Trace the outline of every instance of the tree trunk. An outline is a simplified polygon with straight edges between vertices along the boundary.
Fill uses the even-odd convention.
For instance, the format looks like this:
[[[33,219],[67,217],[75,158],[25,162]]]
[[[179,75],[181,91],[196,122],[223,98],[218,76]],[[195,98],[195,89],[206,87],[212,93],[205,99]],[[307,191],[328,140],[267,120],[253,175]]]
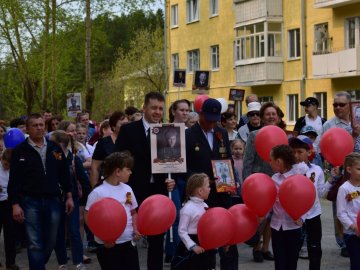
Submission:
[[[86,33],[85,54],[85,63],[86,94],[86,108],[90,113],[91,111],[94,98],[94,87],[92,86],[91,77],[91,5],[90,0],[86,0],[86,17],[85,21],[86,27]]]
[[[49,40],[49,32],[50,24],[49,26],[50,18],[50,11],[49,0],[45,0],[45,23],[44,35],[43,50],[43,54],[42,75],[42,100],[41,105],[43,110],[46,110],[48,106],[47,100],[48,98],[48,73],[49,59],[48,54],[49,56],[48,48],[49,48],[48,44]]]
[[[56,26],[57,8],[56,10],[57,5],[56,0],[52,0],[52,11],[51,22],[52,26],[51,43],[52,48],[51,51],[51,87],[50,89],[51,101],[54,113],[58,115],[59,111],[56,95],[57,88],[56,85],[56,78],[57,74],[56,69],[57,64],[56,49]]]

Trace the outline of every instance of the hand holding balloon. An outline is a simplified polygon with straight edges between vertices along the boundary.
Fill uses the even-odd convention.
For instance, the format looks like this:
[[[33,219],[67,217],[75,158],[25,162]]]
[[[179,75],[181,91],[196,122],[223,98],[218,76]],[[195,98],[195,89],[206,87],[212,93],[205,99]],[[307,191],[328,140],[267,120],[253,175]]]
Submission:
[[[196,245],[196,246],[192,248],[192,251],[197,254],[200,254],[205,252],[205,249],[200,246]]]

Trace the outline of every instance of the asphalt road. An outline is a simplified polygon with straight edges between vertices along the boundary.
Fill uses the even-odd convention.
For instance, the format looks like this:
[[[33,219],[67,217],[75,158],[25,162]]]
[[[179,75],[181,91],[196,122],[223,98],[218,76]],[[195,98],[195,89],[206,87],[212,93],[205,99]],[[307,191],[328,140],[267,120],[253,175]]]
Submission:
[[[349,259],[340,256],[340,250],[335,243],[331,203],[324,200],[322,204],[323,213],[321,218],[323,230],[322,245],[323,254],[322,261],[322,269],[331,270],[342,270],[349,269],[350,267]],[[274,269],[274,263],[270,261],[265,261],[262,263],[255,263],[252,259],[252,249],[244,244],[238,245],[239,255],[239,270],[265,270]],[[18,254],[16,260],[21,269],[28,269],[26,250],[24,250]],[[146,270],[146,248],[139,242],[138,247],[141,266],[141,270]],[[97,262],[96,255],[87,253],[87,255],[93,259],[91,264],[87,265],[87,269],[90,270],[100,269],[99,265]],[[54,253],[47,265],[47,269],[52,270],[58,269],[58,267]],[[308,260],[303,259],[299,259],[298,266],[298,270],[303,270],[308,269]],[[0,242],[0,260],[4,265],[3,239],[1,235]],[[164,270],[170,269],[169,265],[164,265]],[[75,266],[70,266],[69,269],[75,269]],[[1,270],[6,268],[4,267],[0,267]],[[221,269],[218,265],[216,269]],[[70,251],[69,252],[69,256],[71,256]]]

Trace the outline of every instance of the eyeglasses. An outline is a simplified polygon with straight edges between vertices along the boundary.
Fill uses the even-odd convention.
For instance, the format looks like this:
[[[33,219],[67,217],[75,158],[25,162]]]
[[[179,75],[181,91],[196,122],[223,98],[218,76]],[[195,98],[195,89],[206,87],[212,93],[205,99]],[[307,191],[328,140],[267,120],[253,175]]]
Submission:
[[[250,117],[259,116],[260,116],[259,112],[249,112],[247,115]]]
[[[346,106],[348,103],[333,103],[333,107],[337,108],[335,107],[341,107],[341,108]]]

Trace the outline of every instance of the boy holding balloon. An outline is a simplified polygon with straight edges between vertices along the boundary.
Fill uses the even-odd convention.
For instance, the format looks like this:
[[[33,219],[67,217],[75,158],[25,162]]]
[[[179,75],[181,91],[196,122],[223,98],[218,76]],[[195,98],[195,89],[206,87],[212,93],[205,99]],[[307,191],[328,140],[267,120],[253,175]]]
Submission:
[[[103,198],[112,198],[121,203],[125,209],[127,218],[125,222],[126,224],[125,229],[119,237],[113,242],[108,243],[102,240],[97,236],[94,230],[95,241],[101,245],[97,251],[97,257],[102,270],[115,270],[119,269],[130,270],[140,270],[137,249],[133,240],[139,240],[141,237],[137,229],[137,216],[136,209],[138,205],[131,187],[125,184],[129,179],[134,160],[128,151],[116,152],[108,156],[104,162],[104,169],[105,179],[102,184],[95,188],[88,197],[86,208],[85,219],[90,229],[95,226],[107,231],[107,226],[114,226],[114,224],[102,224],[102,227],[95,224],[91,224],[88,211],[92,211],[91,206],[99,200]],[[102,222],[100,217],[92,222]],[[106,211],[111,211],[111,209],[106,209]]]
[[[299,163],[303,162],[307,164],[308,168],[306,175],[313,184],[314,184],[317,195],[313,206],[307,214],[307,218],[305,221],[306,238],[307,242],[307,248],[309,256],[309,270],[320,270],[322,253],[321,245],[322,229],[321,221],[320,217],[321,213],[321,207],[319,197],[322,197],[330,190],[331,184],[325,181],[324,174],[320,166],[310,163],[310,159],[314,158],[313,145],[312,140],[308,137],[300,134],[298,137],[290,139],[289,145],[293,149],[296,162]]]

